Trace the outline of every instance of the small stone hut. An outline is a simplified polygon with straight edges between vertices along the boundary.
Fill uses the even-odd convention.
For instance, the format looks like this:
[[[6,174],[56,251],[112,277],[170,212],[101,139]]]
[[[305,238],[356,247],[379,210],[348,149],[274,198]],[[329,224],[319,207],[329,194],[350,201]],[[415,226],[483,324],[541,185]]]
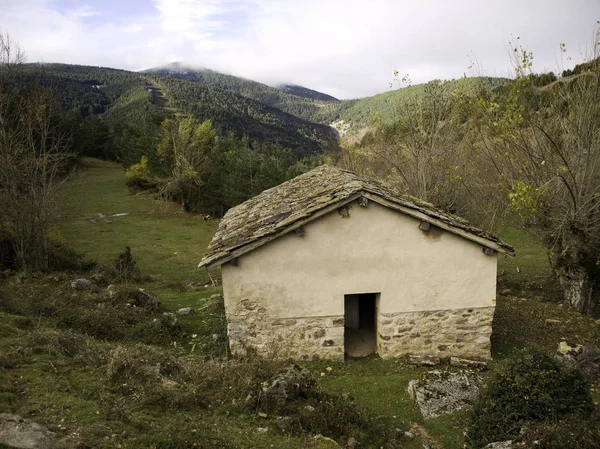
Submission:
[[[249,350],[265,356],[343,360],[345,355],[358,356],[376,353],[384,359],[408,354],[446,357],[450,356],[489,358],[493,316],[495,311],[497,253],[514,254],[513,248],[492,235],[469,225],[464,219],[435,210],[429,204],[396,195],[385,185],[339,168],[323,165],[258,195],[229,210],[223,219],[199,266],[209,267],[221,266],[230,349],[233,354],[244,354]]]

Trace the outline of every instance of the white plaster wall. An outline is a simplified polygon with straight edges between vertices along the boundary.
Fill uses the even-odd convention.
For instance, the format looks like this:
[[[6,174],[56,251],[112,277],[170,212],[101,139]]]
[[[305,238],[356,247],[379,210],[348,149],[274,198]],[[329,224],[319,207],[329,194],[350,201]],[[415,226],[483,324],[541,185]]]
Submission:
[[[378,312],[389,313],[488,307],[495,305],[497,256],[485,256],[481,246],[456,235],[436,228],[426,234],[420,230],[418,220],[369,201],[367,207],[360,207],[356,201],[350,205],[350,218],[343,218],[335,211],[307,225],[303,236],[290,233],[240,257],[237,266],[226,264],[222,268],[225,303],[228,313],[232,313],[240,300],[248,299],[264,308],[270,317],[284,318],[344,315],[344,294],[369,293],[381,293]]]

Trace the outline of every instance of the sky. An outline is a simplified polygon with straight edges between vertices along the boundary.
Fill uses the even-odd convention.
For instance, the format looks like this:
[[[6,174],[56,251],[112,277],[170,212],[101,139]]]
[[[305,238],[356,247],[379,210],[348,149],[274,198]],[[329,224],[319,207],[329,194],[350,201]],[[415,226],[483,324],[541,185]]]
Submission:
[[[509,42],[518,42],[534,55],[534,70],[559,72],[580,62],[592,52],[596,25],[600,17],[600,0],[343,0],[0,0],[0,29],[18,43],[30,62],[59,62],[140,70],[176,61],[252,79],[273,85],[280,83],[298,84],[342,98],[364,97],[389,90],[396,69],[401,76],[407,73],[413,84],[436,79],[454,79],[464,75],[513,76]],[[560,52],[560,43],[566,44],[567,53]]]

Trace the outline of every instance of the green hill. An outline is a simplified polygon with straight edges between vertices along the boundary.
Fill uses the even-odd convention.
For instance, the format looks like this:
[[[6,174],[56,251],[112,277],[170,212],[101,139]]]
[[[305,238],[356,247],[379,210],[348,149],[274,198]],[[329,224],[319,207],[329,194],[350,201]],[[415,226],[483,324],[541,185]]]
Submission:
[[[146,70],[143,73],[174,79],[188,81],[233,92],[272,107],[304,119],[314,121],[314,117],[319,115],[320,111],[331,103],[338,103],[337,99],[322,93],[298,86],[285,86],[280,89],[244,78],[225,74],[207,69],[194,69],[179,63],[172,63],[167,65]]]
[[[424,93],[427,83],[400,88],[387,92],[364,98],[341,101],[331,108],[323,108],[313,117],[313,121],[331,123],[342,119],[354,131],[367,127],[375,122],[390,123],[402,109],[417,101]],[[482,77],[474,77],[456,80],[444,81],[444,87],[450,91],[461,89],[464,93],[471,94],[484,90],[490,90],[505,84],[509,80],[504,78]]]
[[[201,83],[159,76],[106,68],[63,64],[26,64],[23,70],[23,77],[27,79],[38,79],[45,85],[52,87],[65,110],[78,110],[83,117],[94,115],[99,116],[115,136],[119,147],[118,158],[128,164],[139,159],[140,154],[153,144],[160,122],[167,116],[178,110],[187,114],[193,114],[200,120],[211,119],[216,128],[223,134],[232,132],[239,137],[246,136],[261,143],[277,144],[290,149],[300,157],[319,154],[338,148],[337,132],[328,126],[314,123],[270,105],[240,94],[233,84],[206,85]],[[289,95],[273,88],[269,88],[278,95],[287,96],[311,107],[311,101]]]

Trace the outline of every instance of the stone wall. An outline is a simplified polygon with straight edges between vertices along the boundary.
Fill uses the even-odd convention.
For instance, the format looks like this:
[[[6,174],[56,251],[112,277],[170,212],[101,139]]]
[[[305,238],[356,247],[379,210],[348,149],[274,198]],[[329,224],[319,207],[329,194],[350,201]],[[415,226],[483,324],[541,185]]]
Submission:
[[[378,354],[383,358],[392,358],[410,354],[443,357],[454,356],[472,358],[491,359],[490,346],[490,338],[492,331],[492,323],[495,307],[478,308],[382,314],[378,316],[378,331],[377,340]]]
[[[344,361],[344,316],[277,318],[270,317],[267,309],[245,298],[232,310],[227,310],[229,344],[232,354],[239,355],[245,355],[249,352],[255,352],[262,356],[281,358],[291,357],[300,360],[316,360],[320,359],[337,360]]]

